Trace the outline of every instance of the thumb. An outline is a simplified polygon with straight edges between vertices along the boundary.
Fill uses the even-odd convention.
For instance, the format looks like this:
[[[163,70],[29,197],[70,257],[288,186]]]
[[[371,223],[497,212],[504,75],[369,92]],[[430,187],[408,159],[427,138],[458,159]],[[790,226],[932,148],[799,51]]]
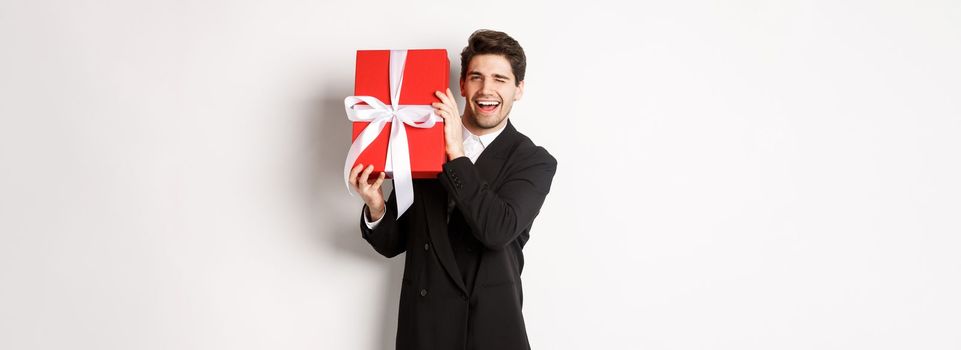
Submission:
[[[381,191],[381,186],[384,181],[386,177],[386,176],[385,172],[380,172],[378,177],[374,183],[373,182],[372,188],[379,192]]]

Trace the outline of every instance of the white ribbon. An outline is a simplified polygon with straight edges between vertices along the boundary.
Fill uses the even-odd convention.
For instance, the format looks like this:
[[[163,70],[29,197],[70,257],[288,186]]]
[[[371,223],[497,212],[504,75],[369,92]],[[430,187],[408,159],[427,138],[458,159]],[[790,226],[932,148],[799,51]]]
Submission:
[[[348,96],[344,101],[346,113],[351,122],[371,122],[354,141],[349,149],[344,168],[344,177],[349,193],[354,194],[349,179],[350,170],[360,155],[380,134],[387,122],[392,123],[384,170],[392,175],[397,204],[397,217],[401,216],[413,203],[413,189],[406,129],[404,124],[419,128],[432,128],[437,121],[442,123],[443,119],[434,113],[434,108],[429,105],[398,105],[407,53],[407,50],[392,50],[390,54],[390,106],[385,105],[381,100],[371,96]],[[361,102],[365,102],[368,106],[356,105]]]

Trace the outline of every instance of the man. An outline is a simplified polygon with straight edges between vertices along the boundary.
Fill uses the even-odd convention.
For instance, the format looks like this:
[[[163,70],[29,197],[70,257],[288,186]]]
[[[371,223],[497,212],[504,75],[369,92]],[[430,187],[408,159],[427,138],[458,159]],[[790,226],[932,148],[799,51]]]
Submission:
[[[394,193],[385,202],[381,187],[385,173],[371,177],[373,167],[360,164],[352,169],[349,180],[365,202],[360,223],[362,236],[379,253],[389,258],[406,251],[396,343],[396,349],[496,349],[501,350],[530,349],[521,309],[523,300],[520,275],[524,264],[522,249],[528,240],[531,226],[549,191],[556,168],[556,160],[544,149],[516,130],[508,118],[514,101],[520,100],[523,94],[526,59],[522,48],[514,39],[503,32],[480,30],[473,33],[461,54],[460,93],[468,102],[462,117],[450,90],[435,93],[442,102],[433,104],[437,114],[444,118],[447,161],[437,179],[414,180],[414,204],[398,219]]]

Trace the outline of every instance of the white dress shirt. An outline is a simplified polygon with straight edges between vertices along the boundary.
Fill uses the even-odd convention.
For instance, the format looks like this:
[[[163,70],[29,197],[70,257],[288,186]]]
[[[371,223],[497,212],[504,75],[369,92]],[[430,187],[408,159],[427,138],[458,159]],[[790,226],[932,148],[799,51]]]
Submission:
[[[504,129],[502,126],[499,130],[484,135],[478,136],[471,133],[467,128],[462,126],[462,131],[464,142],[464,151],[466,155],[474,164],[483,151]],[[365,214],[363,217],[365,222],[369,229],[374,229],[384,217],[372,222],[369,221],[369,210],[365,204],[364,210]]]

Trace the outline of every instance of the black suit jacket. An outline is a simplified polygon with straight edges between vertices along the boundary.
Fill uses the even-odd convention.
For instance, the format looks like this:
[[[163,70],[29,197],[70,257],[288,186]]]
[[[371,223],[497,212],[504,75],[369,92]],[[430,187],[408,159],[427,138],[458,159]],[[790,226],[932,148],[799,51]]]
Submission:
[[[535,145],[508,122],[504,130],[485,149],[474,164],[466,156],[447,161],[437,179],[414,180],[414,203],[398,220],[394,193],[388,197],[386,213],[374,230],[368,229],[362,216],[360,223],[362,236],[379,253],[389,258],[406,251],[405,268],[401,290],[396,349],[412,349],[496,349],[501,350],[530,349],[522,312],[523,295],[520,276],[524,262],[522,249],[530,237],[530,229],[549,191],[556,168],[556,160],[543,148]],[[456,205],[449,216],[449,200]]]

